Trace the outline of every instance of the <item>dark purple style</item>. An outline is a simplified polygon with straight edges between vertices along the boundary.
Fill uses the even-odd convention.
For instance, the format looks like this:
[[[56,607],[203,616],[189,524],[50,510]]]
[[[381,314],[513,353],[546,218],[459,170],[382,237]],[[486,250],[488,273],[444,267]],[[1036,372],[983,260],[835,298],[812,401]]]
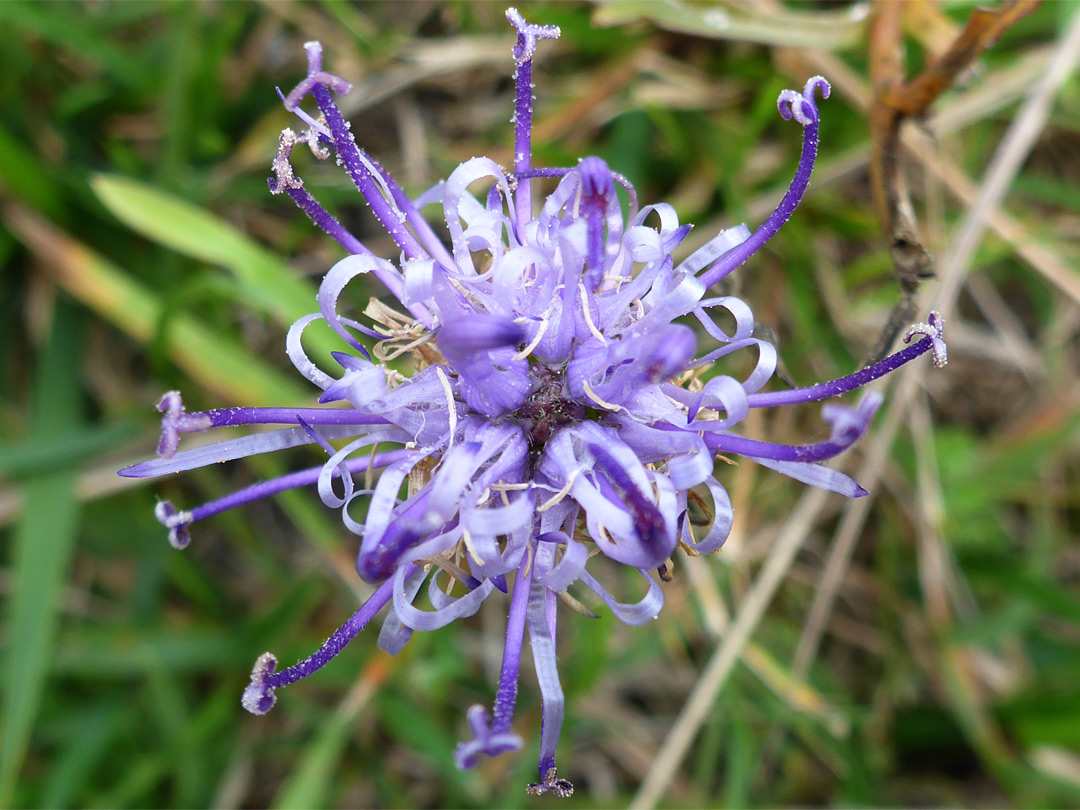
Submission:
[[[192,523],[289,488],[312,485],[359,541],[357,572],[379,588],[315,654],[285,670],[269,652],[258,658],[241,704],[258,715],[274,706],[276,689],[316,672],[386,607],[378,646],[394,654],[417,632],[431,630],[475,613],[488,596],[506,600],[508,615],[502,666],[492,710],[476,705],[466,713],[472,736],[455,753],[460,768],[523,746],[512,725],[526,631],[544,703],[538,779],[529,793],[572,794],[554,761],[565,706],[556,663],[558,603],[584,610],[568,588],[588,590],[626,624],[640,625],[659,615],[664,597],[653,572],[669,570],[675,550],[705,555],[719,550],[732,524],[731,500],[713,472],[717,453],[739,455],[799,480],[855,498],[866,494],[850,477],[821,465],[863,436],[881,397],[869,392],[855,409],[828,403],[821,412],[831,436],[816,444],[786,446],[738,435],[734,429],[752,408],[822,401],[857,389],[929,351],[938,367],[947,360],[939,315],[910,328],[907,348],[851,376],[803,389],[764,392],[778,360],[774,346],[754,336],[754,314],[738,297],[708,295],[708,288],[749,259],[791,216],[808,185],[818,146],[818,95],[827,99],[830,85],[820,76],[778,98],[780,114],[804,127],[804,149],[791,187],[773,214],[752,234],[744,225],[729,229],[678,261],[673,256],[690,230],[664,202],[639,209],[633,188],[596,156],[570,168],[531,167],[532,59],[539,41],[560,35],[556,27],[530,25],[512,8],[506,14],[516,31],[515,159],[510,173],[488,158],[473,158],[414,200],[355,142],[332,97],[349,91],[347,82],[323,71],[321,45],[308,42],[308,75],[283,101],[307,127],[303,135],[284,131],[269,190],[286,194],[349,254],[326,273],[317,296],[318,312],[296,321],[286,338],[287,353],[299,372],[321,391],[320,408],[235,408],[187,414],[177,391],[165,394],[159,457],[121,471],[127,477],[159,476],[298,445],[316,445],[329,456],[324,464],[252,486],[185,512],[163,501],[156,512],[177,549],[187,546]],[[333,154],[401,251],[397,263],[374,256],[309,194],[290,164],[293,147],[303,141],[320,160]],[[339,315],[337,302],[349,281],[368,274],[383,284],[398,306],[372,301],[364,323]],[[646,594],[635,604],[618,603],[586,567],[597,569],[619,563],[639,570]],[[323,371],[304,353],[302,331],[321,319],[343,340],[335,370]],[[278,425],[274,430],[178,452],[180,435],[236,425]],[[742,350],[757,358],[745,380],[722,374],[714,362]],[[693,526],[687,513],[689,492],[712,505],[712,525]],[[407,378],[378,361],[410,354],[415,372]],[[531,190],[539,179],[554,187],[536,210]],[[441,204],[440,236],[419,212]],[[724,309],[735,326],[729,335],[713,319]],[[309,95],[319,110],[314,118],[299,107]],[[626,214],[615,191],[620,185],[629,193]]]

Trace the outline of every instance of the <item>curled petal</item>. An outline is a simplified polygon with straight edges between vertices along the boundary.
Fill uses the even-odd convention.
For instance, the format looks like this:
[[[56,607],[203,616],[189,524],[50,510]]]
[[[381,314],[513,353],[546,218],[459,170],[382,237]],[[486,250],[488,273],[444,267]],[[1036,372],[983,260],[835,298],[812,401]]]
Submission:
[[[385,279],[394,278],[394,284],[400,287],[401,279],[397,270],[387,261],[370,255],[357,254],[342,259],[328,271],[319,288],[317,299],[320,311],[328,324],[344,341],[370,360],[368,352],[345,327],[343,320],[337,313],[337,302],[346,285],[358,276],[371,273],[386,283]]]
[[[734,517],[729,495],[724,487],[713,476],[708,476],[704,482],[712,497],[713,503],[713,519],[704,537],[696,542],[692,539],[688,513],[683,525],[683,543],[694,552],[702,555],[714,553],[720,549],[730,532]]]
[[[296,369],[308,380],[324,390],[334,384],[334,379],[319,368],[308,356],[302,345],[302,335],[307,326],[316,321],[324,319],[320,314],[310,314],[299,319],[290,326],[286,336],[286,353]]]
[[[537,541],[541,543],[550,543],[563,544],[565,548],[562,558],[548,569],[541,575],[536,580],[554,592],[563,592],[578,579],[585,569],[585,565],[588,559],[588,551],[584,544],[571,539],[564,532],[552,532],[538,536]]]
[[[453,248],[453,255],[456,265],[462,272],[473,275],[476,273],[471,254],[461,223],[462,219],[469,220],[484,214],[483,210],[470,212],[469,201],[475,201],[467,191],[469,185],[478,180],[492,177],[505,198],[509,199],[511,195],[508,180],[500,167],[493,161],[487,158],[474,158],[459,165],[447,180],[444,189],[444,215]]]
[[[445,606],[433,611],[426,611],[418,609],[412,605],[405,592],[405,584],[408,567],[404,565],[397,570],[392,581],[393,587],[393,602],[395,611],[405,625],[415,630],[428,631],[443,627],[460,618],[474,615],[495,586],[491,580],[485,580],[476,588],[455,599],[450,600]],[[432,576],[437,578],[440,574],[437,569]]]
[[[580,581],[597,595],[620,620],[631,626],[637,626],[656,618],[663,606],[663,592],[655,581],[646,571],[640,570],[648,585],[648,590],[644,597],[636,603],[619,603],[588,571],[583,571],[580,575]]]
[[[413,630],[404,624],[392,604],[390,609],[381,629],[377,642],[377,647],[390,655],[395,655],[400,652],[411,638]],[[416,597],[426,575],[422,568],[417,568],[411,575],[407,577],[404,589],[406,599],[411,603]]]
[[[339,475],[343,467],[347,468],[349,458],[360,450],[386,440],[388,434],[383,432],[374,433],[351,442],[338,451],[327,444],[329,458],[320,470],[317,482],[317,490],[321,500],[329,508],[342,508],[353,498],[354,486],[350,475]],[[340,479],[343,483],[343,492],[340,496],[334,491],[333,482]],[[406,451],[406,458],[413,456]]]
[[[667,461],[667,470],[669,478],[676,489],[686,490],[705,482],[710,476],[714,467],[712,455],[702,443],[696,452],[672,456]]]
[[[709,380],[690,407],[687,418],[690,423],[694,423],[701,406],[716,411],[724,411],[725,419],[703,423],[713,430],[725,429],[743,420],[749,412],[746,393],[739,381],[727,376],[719,376]],[[696,423],[688,426],[692,428],[698,427]]]

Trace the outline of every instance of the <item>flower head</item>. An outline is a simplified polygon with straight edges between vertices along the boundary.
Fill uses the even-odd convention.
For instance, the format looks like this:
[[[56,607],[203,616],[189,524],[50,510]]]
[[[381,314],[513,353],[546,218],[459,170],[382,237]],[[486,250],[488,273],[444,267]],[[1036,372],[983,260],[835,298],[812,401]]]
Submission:
[[[510,600],[502,665],[492,711],[475,705],[466,713],[472,735],[455,753],[459,768],[522,747],[512,723],[526,629],[544,703],[538,781],[529,792],[569,795],[574,788],[556,771],[555,754],[565,706],[555,659],[559,603],[574,582],[590,591],[623,621],[636,626],[658,616],[664,596],[653,572],[666,572],[676,549],[705,555],[721,548],[732,523],[730,499],[713,470],[717,453],[740,455],[807,483],[854,497],[866,494],[852,479],[819,463],[841,453],[864,433],[881,398],[871,393],[854,409],[830,403],[821,412],[832,431],[825,442],[791,446],[747,438],[734,431],[750,409],[825,400],[854,390],[927,352],[944,364],[941,317],[911,328],[908,348],[854,375],[808,388],[763,392],[777,365],[774,346],[755,336],[752,310],[737,297],[709,295],[709,289],[753,255],[792,214],[807,186],[818,147],[818,95],[827,99],[830,85],[820,76],[778,98],[780,114],[803,126],[803,151],[792,185],[775,211],[756,231],[732,227],[679,261],[674,257],[690,229],[663,202],[639,209],[634,188],[596,156],[565,168],[532,168],[530,147],[532,59],[539,42],[559,36],[557,27],[530,25],[512,8],[506,14],[516,31],[515,162],[510,172],[483,156],[464,162],[447,179],[413,200],[356,142],[333,100],[349,83],[324,71],[320,44],[307,43],[308,76],[282,100],[307,129],[283,132],[269,190],[286,194],[350,254],[327,272],[318,292],[318,312],[295,322],[286,338],[287,353],[299,372],[322,391],[322,408],[234,408],[187,414],[177,392],[165,394],[159,457],[122,471],[132,477],[163,475],[296,445],[317,444],[329,457],[319,466],[260,483],[185,512],[162,502],[157,514],[178,549],[188,545],[190,525],[217,513],[293,487],[314,485],[326,506],[340,510],[344,526],[359,537],[357,573],[378,586],[373,595],[317,652],[285,670],[269,652],[258,658],[241,704],[258,715],[273,707],[278,689],[317,671],[386,607],[379,647],[396,654],[412,636],[474,614],[488,597]],[[334,155],[401,251],[397,262],[376,257],[311,197],[290,164],[292,149],[303,141],[319,159]],[[618,603],[588,568],[596,555],[639,570],[645,595],[636,603]],[[362,275],[382,282],[397,306],[373,301],[365,324],[338,311],[344,287]],[[319,368],[304,351],[302,333],[314,321],[324,321],[342,340],[336,371]],[[253,423],[278,429],[179,452],[180,434]],[[715,361],[742,351],[757,359],[743,379],[714,372]],[[712,522],[701,531],[687,517],[689,498],[712,500]],[[407,379],[378,361],[410,352],[416,372]],[[539,209],[534,206],[532,180],[556,181]],[[420,211],[441,204],[441,237]],[[319,111],[311,116],[300,107],[310,96]],[[720,314],[735,327],[728,333],[717,322]],[[619,187],[629,196],[628,212],[618,198]]]

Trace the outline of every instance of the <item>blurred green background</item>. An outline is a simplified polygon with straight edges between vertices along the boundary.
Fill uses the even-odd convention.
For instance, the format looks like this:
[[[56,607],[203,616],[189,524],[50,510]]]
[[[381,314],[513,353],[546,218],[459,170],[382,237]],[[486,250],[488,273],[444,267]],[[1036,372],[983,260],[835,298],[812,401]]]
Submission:
[[[360,142],[416,194],[474,154],[510,160],[513,37],[498,3],[0,2],[0,650],[0,807],[503,806],[554,804],[523,795],[534,774],[540,715],[535,678],[525,666],[517,724],[527,749],[460,774],[451,760],[470,703],[490,704],[501,650],[500,603],[492,599],[474,619],[414,639],[394,660],[377,650],[370,630],[318,675],[283,692],[272,714],[252,718],[238,704],[254,658],[268,648],[286,663],[315,649],[367,592],[351,570],[356,541],[311,492],[299,491],[200,524],[186,553],[170,550],[152,507],[166,496],[183,509],[312,460],[301,450],[157,481],[125,482],[114,471],[155,451],[159,394],[180,388],[190,409],[239,404],[307,405],[314,399],[283,354],[286,324],[311,308],[318,279],[342,252],[265,184],[280,129],[291,123],[276,97],[304,75],[303,41],[321,39],[329,69],[355,83],[343,107]],[[816,510],[794,563],[659,800],[664,806],[893,805],[1080,806],[1080,441],[1076,264],[1080,234],[1080,80],[1068,79],[1002,207],[1019,232],[997,224],[981,243],[949,326],[950,366],[924,374],[891,445],[871,436],[841,462],[855,473],[872,447],[886,450],[870,511],[857,520],[839,498]],[[838,92],[823,108],[819,171],[804,204],[779,236],[739,274],[735,289],[774,333],[788,374],[803,385],[857,369],[899,297],[889,257],[869,200],[866,5],[622,4],[525,4],[530,20],[562,25],[562,40],[542,47],[537,65],[536,163],[557,166],[597,153],[636,184],[643,203],[671,201],[699,244],[725,225],[763,220],[794,170],[801,133],[776,115],[776,93],[824,71]],[[559,767],[579,788],[567,806],[621,806],[631,800],[728,624],[741,608],[804,486],[746,463],[720,471],[738,513],[729,547],[705,565],[677,564],[660,620],[638,629],[572,615],[560,631],[560,667],[569,702]],[[1041,78],[1076,5],[1050,2],[1012,28],[933,108],[931,160],[915,155],[904,163],[929,248],[941,256],[972,198],[957,193],[956,174],[977,186],[1026,93]],[[297,167],[319,198],[380,255],[395,255],[342,175],[297,155]],[[954,37],[973,4],[911,1],[904,20],[911,72]],[[796,443],[825,435],[816,406],[750,420],[746,433]],[[823,580],[836,596],[813,627],[806,621]]]

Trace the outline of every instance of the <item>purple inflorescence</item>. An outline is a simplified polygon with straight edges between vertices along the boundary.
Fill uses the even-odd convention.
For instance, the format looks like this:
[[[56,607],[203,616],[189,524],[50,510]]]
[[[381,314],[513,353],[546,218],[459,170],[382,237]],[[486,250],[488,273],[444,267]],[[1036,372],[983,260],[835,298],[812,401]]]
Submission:
[[[234,408],[188,414],[177,392],[165,394],[159,457],[121,471],[130,478],[164,475],[288,447],[316,444],[329,456],[324,464],[261,483],[184,512],[163,501],[156,512],[177,549],[187,546],[191,523],[290,488],[314,485],[326,506],[339,510],[345,527],[360,538],[356,570],[379,588],[315,654],[285,670],[269,652],[258,658],[241,704],[255,714],[265,713],[276,703],[275,690],[317,671],[385,608],[379,647],[396,654],[416,631],[432,630],[473,614],[496,592],[509,598],[504,656],[492,711],[473,705],[467,716],[472,735],[455,753],[459,768],[523,746],[512,728],[522,650],[527,630],[543,702],[538,781],[528,791],[570,796],[573,785],[559,777],[554,758],[565,707],[556,662],[558,602],[586,611],[567,591],[574,585],[589,591],[625,623],[638,625],[658,616],[664,597],[654,572],[667,573],[676,548],[701,555],[719,550],[732,524],[731,500],[713,472],[717,453],[740,455],[802,481],[856,498],[866,493],[847,476],[821,465],[864,435],[881,396],[868,393],[857,407],[823,406],[830,437],[815,444],[787,446],[740,436],[734,430],[753,408],[820,401],[855,390],[929,351],[938,366],[946,361],[940,315],[910,329],[905,349],[848,377],[801,389],[764,392],[778,362],[775,347],[754,335],[754,314],[740,298],[708,295],[709,288],[751,257],[792,215],[808,184],[818,147],[818,95],[827,99],[830,85],[820,76],[779,96],[779,113],[803,126],[804,144],[795,177],[775,212],[752,234],[745,226],[728,229],[677,262],[673,256],[690,230],[664,202],[639,209],[633,188],[598,157],[587,157],[571,168],[531,167],[532,59],[539,41],[560,35],[556,27],[530,25],[512,8],[506,15],[516,30],[515,159],[510,172],[483,156],[464,162],[445,180],[413,200],[355,141],[331,96],[349,91],[349,83],[324,71],[320,44],[307,43],[308,75],[283,101],[307,128],[303,135],[284,131],[269,189],[286,194],[349,253],[325,275],[317,297],[318,312],[297,321],[287,334],[286,351],[299,372],[322,391],[322,408]],[[374,256],[309,194],[290,164],[292,148],[303,140],[318,159],[334,155],[401,251],[398,263]],[[637,603],[619,603],[586,566],[599,556],[639,570],[646,593]],[[365,324],[338,313],[344,287],[361,275],[383,283],[400,308],[373,300]],[[319,368],[303,350],[302,332],[322,320],[341,338],[340,374]],[[252,423],[280,428],[178,452],[180,434]],[[717,372],[715,362],[734,353],[750,353],[753,368],[743,379]],[[704,528],[691,524],[690,493],[697,502],[712,501],[712,523]],[[537,212],[533,204],[531,179],[557,181]],[[415,374],[406,378],[379,361],[410,354]],[[442,239],[419,211],[442,205]],[[310,96],[319,110],[315,117],[299,107]],[[618,186],[628,191],[628,211],[617,197]]]

